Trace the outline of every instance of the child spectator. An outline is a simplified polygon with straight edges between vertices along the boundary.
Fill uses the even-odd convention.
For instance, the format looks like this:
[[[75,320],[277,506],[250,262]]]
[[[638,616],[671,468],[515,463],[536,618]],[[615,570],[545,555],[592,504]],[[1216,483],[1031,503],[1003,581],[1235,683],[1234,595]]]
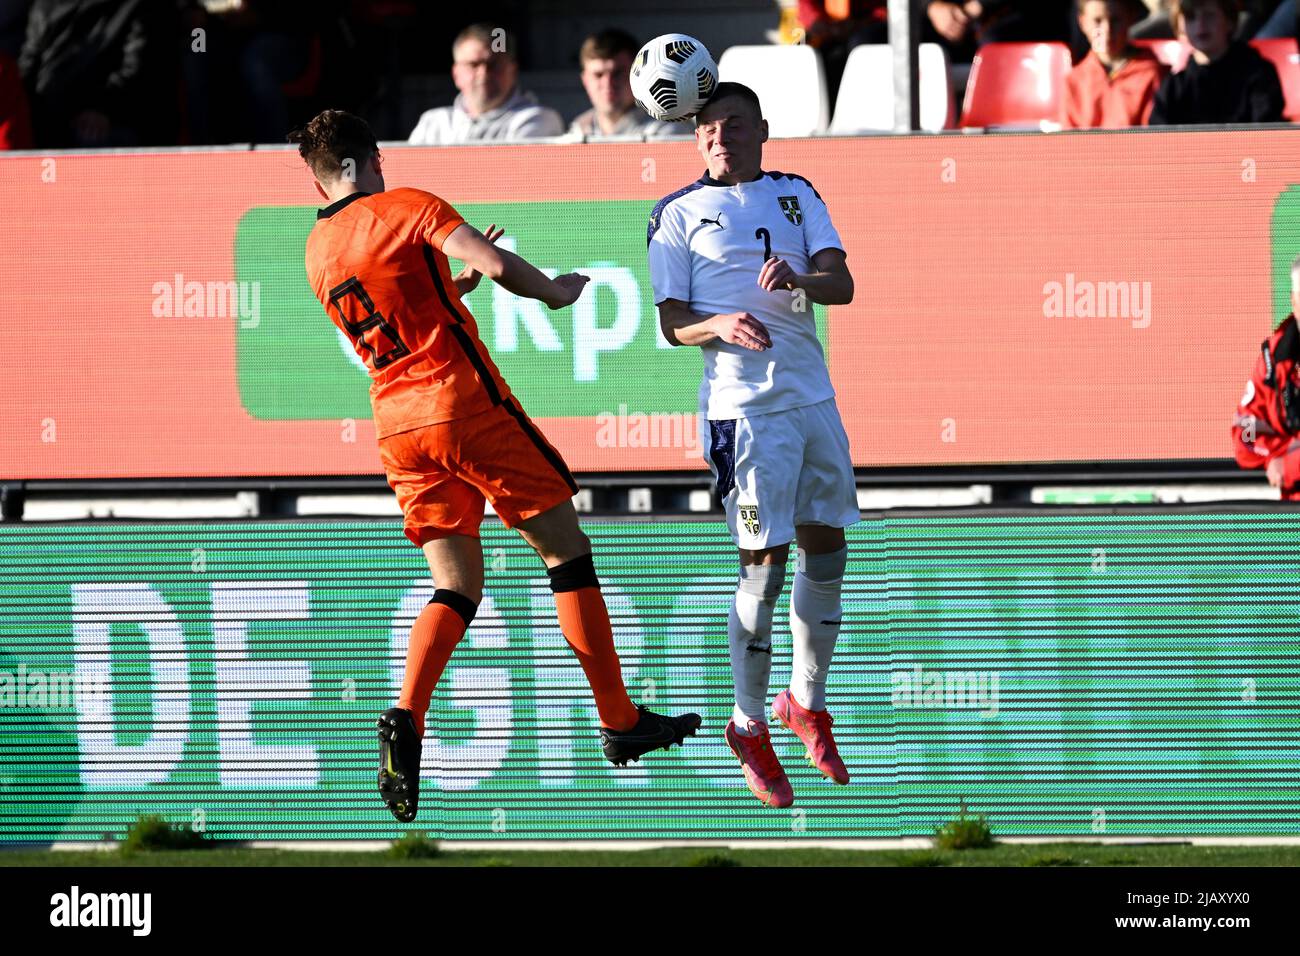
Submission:
[[[1152,52],[1131,45],[1129,31],[1147,10],[1142,3],[1131,0],[1077,0],[1079,27],[1092,48],[1067,77],[1062,100],[1062,127],[1067,128],[1122,128],[1147,124],[1165,71]]]
[[[1265,467],[1269,483],[1280,488],[1284,500],[1300,499],[1300,397],[1300,330],[1297,326],[1296,312],[1300,312],[1300,258],[1296,258],[1291,267],[1291,302],[1293,311],[1263,343],[1242,397],[1231,430],[1236,460],[1242,468],[1251,469]]]
[[[1236,0],[1176,0],[1171,16],[1175,29],[1192,48],[1192,56],[1184,70],[1167,76],[1159,91],[1150,120],[1151,125],[1283,122],[1284,96],[1276,69],[1248,44],[1232,39],[1237,19]]]

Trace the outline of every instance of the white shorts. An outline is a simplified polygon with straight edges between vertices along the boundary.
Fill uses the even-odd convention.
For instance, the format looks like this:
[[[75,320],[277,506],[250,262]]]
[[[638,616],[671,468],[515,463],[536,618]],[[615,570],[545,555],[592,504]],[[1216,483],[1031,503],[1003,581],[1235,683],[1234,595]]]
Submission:
[[[732,538],[740,549],[755,550],[776,547],[795,541],[795,527],[807,524],[846,528],[861,520],[849,443],[833,398],[809,406],[733,420],[708,420],[701,416],[701,442],[714,477],[716,494],[724,508]]]

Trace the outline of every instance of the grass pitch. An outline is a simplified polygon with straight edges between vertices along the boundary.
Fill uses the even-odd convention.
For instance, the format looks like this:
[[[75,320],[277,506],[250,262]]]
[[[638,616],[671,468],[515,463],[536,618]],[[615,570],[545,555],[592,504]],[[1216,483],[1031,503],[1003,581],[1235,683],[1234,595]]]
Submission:
[[[125,854],[118,851],[59,851],[10,849],[0,851],[0,866],[37,867],[138,867],[142,866],[325,867],[423,866],[589,867],[597,866],[672,867],[684,866],[815,867],[1036,867],[1113,867],[1136,866],[1177,867],[1300,867],[1300,846],[1196,846],[1181,844],[1129,845],[1061,842],[1046,844],[998,844],[988,849],[942,850],[734,849],[722,847],[668,848],[638,851],[495,850],[491,851],[440,849],[433,857],[399,858],[387,851],[361,852],[273,850],[232,847],[197,850],[168,850]]]

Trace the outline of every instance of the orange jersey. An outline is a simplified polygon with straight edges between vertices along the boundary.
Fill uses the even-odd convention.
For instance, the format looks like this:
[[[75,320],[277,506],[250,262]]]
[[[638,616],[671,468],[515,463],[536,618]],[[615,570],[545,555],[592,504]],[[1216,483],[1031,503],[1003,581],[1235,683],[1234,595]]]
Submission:
[[[1153,110],[1156,94],[1167,70],[1149,51],[1139,50],[1112,76],[1093,51],[1068,74],[1061,102],[1061,123],[1066,128],[1124,128],[1147,124]]]
[[[460,298],[441,247],[444,241],[465,220],[448,204],[430,193],[408,187],[373,194],[356,192],[320,210],[306,246],[306,271],[312,288],[334,324],[350,339],[373,379],[369,390],[378,439],[425,425],[466,418],[501,404],[511,393],[479,338],[476,322]]]

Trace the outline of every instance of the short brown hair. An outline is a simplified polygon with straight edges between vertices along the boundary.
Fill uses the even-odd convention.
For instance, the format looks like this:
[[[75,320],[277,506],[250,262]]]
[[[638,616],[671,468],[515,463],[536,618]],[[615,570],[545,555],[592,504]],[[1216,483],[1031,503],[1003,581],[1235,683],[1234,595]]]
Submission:
[[[605,60],[614,59],[621,53],[626,53],[632,58],[640,51],[640,45],[629,33],[618,29],[606,29],[588,36],[580,48],[579,57],[580,64],[595,59]]]
[[[1229,22],[1235,27],[1239,9],[1238,0],[1173,0],[1170,10],[1170,23],[1176,33],[1182,29],[1182,20],[1187,13],[1208,7],[1215,6],[1221,10]]]
[[[342,173],[344,161],[352,160],[354,171],[378,152],[377,141],[368,123],[356,115],[341,110],[324,110],[303,127],[288,134],[288,141],[299,144],[299,153],[320,181],[337,180]]]
[[[1101,0],[1108,4],[1117,2],[1127,10],[1134,23],[1140,22],[1150,14],[1150,10],[1142,0]],[[1094,0],[1077,0],[1075,5],[1077,15],[1082,16],[1087,3]]]
[[[708,100],[696,115],[696,125],[699,126],[699,118],[708,107],[721,100],[730,97],[736,97],[747,103],[752,109],[757,120],[761,121],[763,117],[760,99],[750,87],[737,82],[720,82]]]
[[[453,57],[461,44],[468,40],[477,40],[485,46],[493,53],[499,53],[517,62],[516,47],[516,39],[513,34],[493,23],[481,22],[467,26],[457,34],[452,46]],[[495,45],[499,38],[504,50],[498,50]]]

